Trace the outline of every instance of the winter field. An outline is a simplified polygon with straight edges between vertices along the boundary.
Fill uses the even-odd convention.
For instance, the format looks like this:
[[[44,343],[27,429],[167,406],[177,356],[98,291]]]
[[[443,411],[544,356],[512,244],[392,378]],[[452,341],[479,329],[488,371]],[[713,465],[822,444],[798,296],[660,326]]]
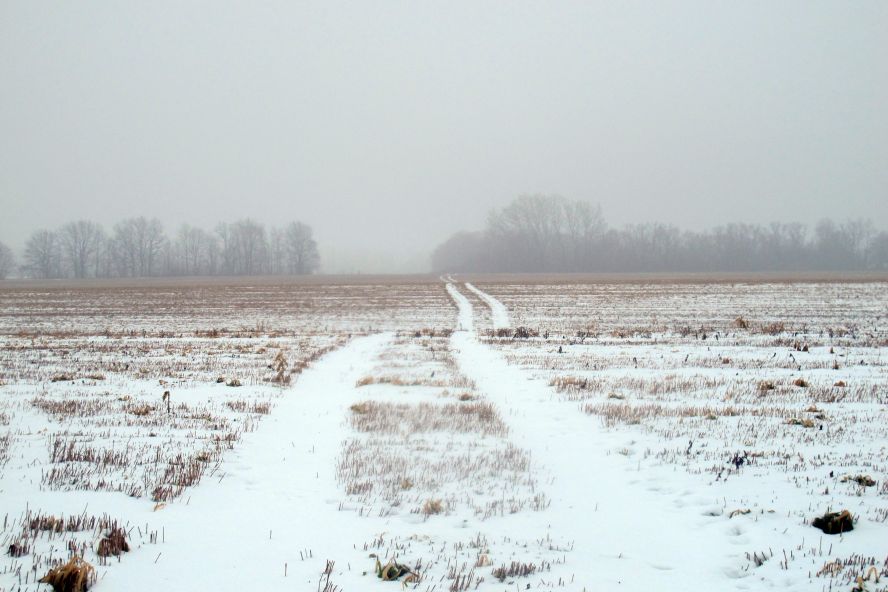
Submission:
[[[480,590],[888,590],[888,283],[884,279],[670,278],[448,277],[437,278],[316,278],[303,282],[262,279],[75,283],[0,283],[0,592],[52,590],[38,580],[78,556],[93,566],[80,568],[96,591],[301,590],[330,592],[413,589],[438,592]],[[827,534],[810,523],[825,513],[845,510],[853,517],[837,534]]]

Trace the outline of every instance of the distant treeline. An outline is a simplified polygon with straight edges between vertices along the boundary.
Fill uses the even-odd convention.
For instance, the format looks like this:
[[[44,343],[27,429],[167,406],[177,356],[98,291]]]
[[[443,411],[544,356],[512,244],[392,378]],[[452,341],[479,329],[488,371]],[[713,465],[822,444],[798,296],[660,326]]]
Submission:
[[[811,230],[799,223],[731,224],[700,232],[682,230],[674,226],[656,223],[625,226],[620,229],[608,227],[598,206],[554,196],[521,196],[501,210],[491,211],[484,231],[457,233],[433,251],[432,261],[435,271],[472,272],[696,272],[888,270],[888,233],[876,230],[869,221],[853,220],[840,223],[824,219]]]
[[[70,222],[55,230],[37,230],[28,239],[18,267],[12,251],[0,242],[0,278],[10,276],[17,268],[22,277],[39,278],[101,278],[124,277],[285,274],[290,275],[310,274],[318,270],[319,254],[309,226],[300,222],[293,222],[284,227],[267,230],[262,224],[249,219],[217,225],[212,232],[185,224],[180,227],[172,237],[168,237],[160,220],[136,217],[119,221],[109,233],[98,223],[85,220]]]

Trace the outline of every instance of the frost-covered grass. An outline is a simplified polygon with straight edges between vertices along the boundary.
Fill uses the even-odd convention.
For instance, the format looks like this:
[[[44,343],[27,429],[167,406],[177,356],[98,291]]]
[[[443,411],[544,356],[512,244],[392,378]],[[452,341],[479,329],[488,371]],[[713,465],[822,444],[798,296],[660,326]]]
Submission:
[[[888,565],[888,285],[881,283],[656,284],[500,283],[383,282],[191,284],[179,282],[0,289],[0,426],[1,590],[46,590],[35,582],[50,569],[80,555],[96,567],[96,590],[365,590],[400,586],[375,578],[374,565],[396,561],[413,573],[399,579],[420,590],[765,589],[848,590],[874,566],[865,590],[885,590]],[[854,515],[855,530],[831,537],[810,526],[815,516],[845,508]]]
[[[884,283],[775,283],[734,285],[480,285],[509,305],[518,324],[526,324],[536,336],[526,339],[488,335],[486,340],[511,362],[549,385],[566,407],[584,413],[609,435],[609,449],[641,485],[662,494],[679,509],[695,505],[695,498],[712,500],[702,512],[732,525],[727,533],[738,549],[718,559],[729,576],[807,589],[851,584],[874,564],[883,576],[888,568],[888,331],[888,286]],[[848,509],[856,519],[855,531],[834,540],[809,525],[822,512]]]
[[[132,544],[161,544],[164,538],[142,521],[171,504],[189,504],[191,491],[205,480],[223,475],[224,458],[274,410],[280,399],[311,365],[355,336],[386,327],[449,326],[454,313],[440,284],[414,284],[411,290],[424,306],[416,307],[398,286],[373,284],[305,285],[203,285],[113,283],[98,285],[0,289],[0,505],[5,515],[0,534],[4,555],[0,563],[0,590],[31,590],[47,570],[77,553],[105,571],[108,559],[97,554],[103,537],[118,526]],[[34,527],[40,517],[50,517],[61,529]]]

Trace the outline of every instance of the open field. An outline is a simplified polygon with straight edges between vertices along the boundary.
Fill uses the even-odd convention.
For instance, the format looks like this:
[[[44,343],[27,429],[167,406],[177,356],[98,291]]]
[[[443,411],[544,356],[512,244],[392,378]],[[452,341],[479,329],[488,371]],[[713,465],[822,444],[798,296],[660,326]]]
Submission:
[[[420,590],[766,589],[819,590],[888,589],[888,283],[877,277],[637,277],[517,276],[439,278],[367,277],[330,279],[173,280],[0,284],[0,543],[0,591],[49,590],[37,580],[77,555],[94,565],[95,590],[304,589],[337,592],[402,586],[376,577],[376,561],[405,585]],[[851,513],[840,534],[826,534],[810,524],[826,511]]]

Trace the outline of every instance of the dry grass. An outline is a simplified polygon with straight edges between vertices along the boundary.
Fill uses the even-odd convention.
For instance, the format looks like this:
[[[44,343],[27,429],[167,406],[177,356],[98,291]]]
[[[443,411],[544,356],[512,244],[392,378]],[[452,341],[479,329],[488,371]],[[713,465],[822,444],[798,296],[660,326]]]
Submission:
[[[96,582],[96,572],[92,565],[77,556],[73,556],[68,562],[61,566],[50,570],[39,582],[50,585],[55,592],[85,592]]]
[[[423,402],[418,404],[399,404],[369,401],[365,401],[351,406],[352,413],[350,420],[352,427],[359,432],[372,432],[386,434],[401,434],[407,436],[431,432],[448,431],[459,433],[475,433],[483,436],[507,434],[508,430],[494,406],[489,403],[477,401],[452,404],[436,404]]]
[[[441,499],[428,499],[423,504],[421,512],[426,516],[433,515],[441,514],[444,510],[444,505]]]

